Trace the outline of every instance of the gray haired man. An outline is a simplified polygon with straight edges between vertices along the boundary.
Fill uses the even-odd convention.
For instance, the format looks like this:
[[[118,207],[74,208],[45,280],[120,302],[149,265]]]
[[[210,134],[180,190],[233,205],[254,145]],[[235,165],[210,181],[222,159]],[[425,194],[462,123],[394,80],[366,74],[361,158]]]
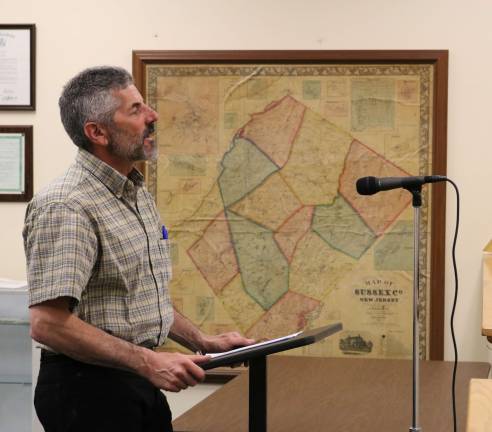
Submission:
[[[157,149],[153,134],[158,115],[143,100],[130,75],[122,68],[100,67],[85,70],[68,82],[59,100],[62,122],[69,136],[79,148],[76,160],[67,172],[34,197],[27,209],[23,234],[27,262],[32,338],[43,345],[39,377],[35,393],[35,409],[46,432],[63,431],[172,431],[170,410],[160,389],[177,392],[204,380],[204,370],[198,366],[208,360],[208,356],[154,351],[168,336],[194,351],[209,352],[223,351],[254,342],[234,332],[211,336],[203,333],[173,308],[168,289],[171,273],[169,240],[162,235],[162,225],[153,200],[144,186],[142,176],[135,167],[136,161],[156,159]]]

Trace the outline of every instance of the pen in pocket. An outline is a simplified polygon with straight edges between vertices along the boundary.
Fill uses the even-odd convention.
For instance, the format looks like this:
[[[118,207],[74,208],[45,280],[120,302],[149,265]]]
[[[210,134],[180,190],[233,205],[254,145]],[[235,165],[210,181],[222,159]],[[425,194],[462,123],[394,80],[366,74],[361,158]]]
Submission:
[[[162,226],[162,239],[168,239],[168,232],[165,226],[163,224]]]

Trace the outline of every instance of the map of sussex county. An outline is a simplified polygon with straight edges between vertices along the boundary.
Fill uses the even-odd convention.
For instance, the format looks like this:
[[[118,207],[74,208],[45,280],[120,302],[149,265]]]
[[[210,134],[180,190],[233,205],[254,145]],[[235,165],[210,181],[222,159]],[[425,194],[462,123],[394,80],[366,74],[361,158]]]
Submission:
[[[205,231],[203,235],[187,252],[210,286],[217,294],[239,273],[245,293],[264,310],[264,314],[246,332],[248,336],[259,339],[268,335],[294,332],[305,327],[309,317],[316,313],[321,306],[321,299],[327,295],[325,285],[311,286],[302,282],[298,276],[304,270],[295,262],[299,247],[305,236],[316,234],[334,254],[343,254],[357,261],[410,203],[409,195],[402,190],[396,200],[387,201],[382,194],[369,202],[358,195],[354,188],[356,178],[351,173],[369,172],[384,176],[409,175],[335,127],[291,97],[286,97],[267,106],[264,112],[253,115],[251,121],[238,131],[231,147],[221,160],[222,170],[217,180],[224,209]],[[317,262],[318,248],[302,253],[301,261]],[[346,159],[335,159],[331,156],[341,151],[347,154]],[[317,269],[313,268],[310,273],[315,277]]]
[[[299,355],[358,356],[404,358],[411,356],[411,314],[413,241],[411,195],[405,190],[397,189],[367,197],[359,195],[354,187],[357,179],[364,176],[394,177],[420,174],[423,158],[420,78],[411,75],[401,78],[392,77],[301,79],[269,77],[244,82],[235,78],[200,76],[186,80],[180,77],[158,77],[157,84],[159,123],[158,137],[161,156],[156,173],[156,198],[161,216],[170,233],[174,274],[171,290],[175,306],[207,333],[237,330],[258,340],[276,337],[338,321],[343,322],[343,332],[320,343],[296,350]]]

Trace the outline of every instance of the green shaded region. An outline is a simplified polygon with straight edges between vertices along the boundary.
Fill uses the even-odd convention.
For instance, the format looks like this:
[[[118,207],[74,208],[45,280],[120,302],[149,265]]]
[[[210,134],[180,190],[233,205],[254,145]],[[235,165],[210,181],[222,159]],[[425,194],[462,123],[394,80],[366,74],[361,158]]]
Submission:
[[[356,259],[360,258],[367,249],[372,245],[376,238],[375,234],[367,226],[360,217],[347,203],[342,197],[338,196],[335,200],[332,205],[315,207],[312,228],[316,233],[332,247]]]
[[[237,113],[233,112],[226,112],[224,115],[224,128],[227,129],[232,129],[236,127],[237,117]]]
[[[288,290],[288,263],[274,240],[273,232],[230,211],[226,212],[228,220],[244,289],[264,310],[269,310]]]
[[[355,131],[362,131],[372,128],[394,128],[395,116],[395,86],[394,81],[385,79],[375,78],[368,78],[366,79],[353,80],[351,91],[351,128]]]
[[[252,78],[247,80],[247,98],[255,100],[265,100],[268,95],[269,81],[264,79],[259,78]]]
[[[374,261],[375,269],[380,270],[396,270],[413,271],[413,223],[410,221],[398,221],[394,226],[391,231],[387,232],[374,249]]]
[[[319,81],[307,80],[303,82],[303,98],[307,100],[313,100],[320,99],[321,91],[321,82]]]
[[[206,156],[200,155],[169,155],[169,166],[168,170],[170,176],[206,176],[206,165],[207,163]]]
[[[225,154],[222,163],[223,169],[218,180],[219,185],[225,208],[241,199],[264,181],[269,175],[278,170],[278,167],[269,159],[254,145],[250,141],[240,138],[236,138],[231,150]]]
[[[209,321],[214,321],[215,317],[215,306],[214,301],[215,301],[213,297],[198,296],[196,299],[196,308],[195,315],[196,319],[200,322]]]

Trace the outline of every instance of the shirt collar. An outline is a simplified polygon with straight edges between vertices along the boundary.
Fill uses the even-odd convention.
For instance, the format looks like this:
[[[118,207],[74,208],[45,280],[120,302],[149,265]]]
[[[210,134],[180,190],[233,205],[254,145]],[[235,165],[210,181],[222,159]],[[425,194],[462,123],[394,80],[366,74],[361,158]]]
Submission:
[[[140,187],[143,185],[144,177],[137,169],[133,168],[128,177],[123,175],[119,172],[86,150],[79,148],[77,155],[76,160],[81,166],[89,171],[97,178],[111,191],[119,198],[123,196],[127,182],[132,182],[136,187]]]

